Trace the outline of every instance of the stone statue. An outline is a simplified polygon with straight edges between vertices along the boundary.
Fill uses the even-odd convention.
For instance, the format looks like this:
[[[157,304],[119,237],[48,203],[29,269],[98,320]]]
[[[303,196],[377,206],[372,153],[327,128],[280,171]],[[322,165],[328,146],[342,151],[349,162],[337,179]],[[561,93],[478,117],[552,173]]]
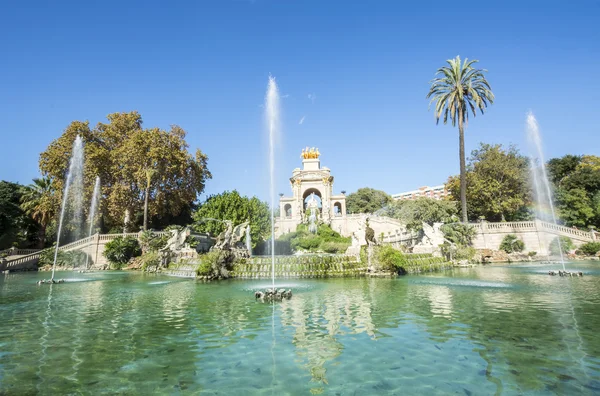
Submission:
[[[309,149],[309,147],[306,147],[306,148],[302,150],[301,157],[303,159],[315,159],[319,158],[320,154],[318,148],[313,147]]]
[[[220,234],[217,238],[217,243],[210,249],[213,250],[228,251],[233,253],[237,258],[245,258],[251,256],[246,245],[242,240],[246,234],[246,230],[249,225],[249,220],[234,227],[232,222],[226,219],[227,229]]]
[[[168,240],[165,246],[159,251],[166,251],[177,252],[189,248],[189,245],[185,243],[186,238],[190,235],[190,230],[187,226],[186,228],[180,230],[176,229],[171,230],[171,236]]]
[[[226,229],[218,236],[215,245],[211,248],[222,250],[224,250],[229,247],[233,232],[233,222],[229,220],[223,220],[226,225]]]
[[[318,209],[318,201],[316,200],[314,192],[312,193],[311,193],[309,201],[307,203],[307,209],[311,209],[313,208]]]
[[[424,222],[422,223],[423,229],[423,236],[421,240],[418,244],[414,246],[413,251],[415,253],[433,253],[439,250],[439,245],[443,244],[445,240],[444,235],[440,228],[444,223],[436,223],[432,226]]]

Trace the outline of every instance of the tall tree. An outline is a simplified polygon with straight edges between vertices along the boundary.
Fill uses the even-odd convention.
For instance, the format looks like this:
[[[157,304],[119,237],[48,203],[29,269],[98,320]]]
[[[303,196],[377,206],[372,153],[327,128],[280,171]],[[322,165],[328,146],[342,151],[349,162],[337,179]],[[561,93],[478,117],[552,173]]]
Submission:
[[[226,228],[222,222],[214,220],[229,220],[233,222],[234,226],[249,220],[251,231],[251,238],[253,246],[269,237],[271,232],[270,224],[270,210],[267,204],[261,201],[256,197],[249,198],[241,195],[235,190],[209,196],[193,215],[194,223],[194,230],[201,232],[208,232],[216,236]]]
[[[492,145],[481,143],[479,148],[472,151],[466,173],[467,183],[466,196],[470,203],[470,218],[474,220],[481,216],[490,221],[507,221],[521,220],[529,216],[527,208],[531,202],[531,190],[529,182],[529,159],[522,155],[514,145],[505,150],[501,145]],[[446,185],[452,196],[456,197],[460,192],[460,183],[457,177],[451,177]]]
[[[547,166],[549,177],[554,186],[557,211],[560,219],[570,226],[586,227],[590,224],[600,228],[600,157],[591,155],[566,155],[562,157],[549,160]]]
[[[431,81],[431,86],[426,98],[431,98],[430,105],[435,101],[435,116],[437,124],[442,116],[445,125],[450,117],[453,127],[458,124],[459,134],[460,186],[461,211],[463,223],[468,221],[466,190],[467,186],[464,141],[464,129],[468,124],[469,110],[475,118],[477,109],[483,114],[485,108],[495,100],[489,84],[484,75],[487,70],[474,68],[473,65],[479,61],[465,59],[462,64],[459,56],[453,59],[447,60],[448,65],[437,70],[436,75],[440,76]]]
[[[400,220],[410,229],[415,230],[421,230],[423,222],[432,225],[439,222],[447,223],[457,221],[457,205],[456,201],[438,200],[422,197],[414,200],[408,200],[396,201],[384,209],[381,214]]]
[[[57,204],[55,190],[52,179],[47,177],[33,179],[33,183],[24,188],[21,198],[21,207],[27,215],[29,215],[33,220],[39,224],[39,235],[38,240],[40,249],[45,246],[46,230],[56,214]]]
[[[173,126],[167,131],[158,128],[142,129],[142,117],[136,112],[108,114],[108,123],[99,123],[91,130],[88,122],[74,121],[67,127],[62,136],[52,142],[40,156],[40,169],[43,175],[51,176],[55,181],[57,193],[61,194],[73,142],[76,136],[80,135],[84,141],[85,155],[85,167],[84,172],[87,197],[91,197],[95,178],[98,174],[102,181],[102,203],[103,223],[109,228],[122,227],[125,211],[130,212],[133,224],[148,227],[150,221],[177,218],[182,213],[190,213],[198,195],[204,190],[206,180],[212,177],[207,167],[207,156],[197,149],[194,155],[188,151],[188,145],[185,139],[187,133],[179,126]],[[148,178],[148,170],[153,170],[152,178]]]
[[[390,195],[389,195],[383,191],[365,187],[366,188],[361,188],[346,197],[346,209],[351,213],[373,213],[383,208],[388,205],[393,201]]]

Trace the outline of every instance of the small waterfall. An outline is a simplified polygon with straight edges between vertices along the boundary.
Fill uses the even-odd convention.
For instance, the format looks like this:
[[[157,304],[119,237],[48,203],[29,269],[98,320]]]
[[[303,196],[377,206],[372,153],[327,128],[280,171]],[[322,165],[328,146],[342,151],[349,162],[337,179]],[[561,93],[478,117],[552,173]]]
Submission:
[[[527,135],[531,148],[532,154],[530,155],[531,161],[531,172],[536,205],[536,217],[545,221],[550,221],[554,224],[557,224],[557,220],[554,205],[552,190],[548,178],[545,160],[543,153],[541,136],[538,123],[532,112],[527,113]],[[565,271],[565,265],[560,237],[557,236],[561,264]]]
[[[275,257],[274,220],[275,198],[275,140],[279,125],[279,117],[280,113],[279,104],[279,95],[277,85],[274,77],[269,76],[268,88],[265,100],[265,106],[269,135],[269,147],[270,169],[270,198],[271,220],[271,247],[272,269],[272,287],[275,288]]]
[[[309,221],[309,226],[308,228],[309,232],[313,233],[313,234],[317,233],[317,228],[316,221],[317,217],[316,214],[316,210],[315,208],[311,208],[310,210]]]
[[[81,219],[81,211],[83,188],[83,164],[84,160],[83,143],[81,138],[78,134],[73,144],[73,148],[63,193],[63,197],[59,221],[57,236],[51,279],[54,280],[55,270],[63,224],[64,219],[67,206],[72,206],[72,210],[75,230],[81,229],[81,223],[76,221]],[[71,188],[72,185],[77,188]],[[72,205],[68,205],[70,201]],[[71,201],[68,200],[71,196]],[[78,194],[80,196],[74,196]]]
[[[88,237],[91,237],[96,223],[95,215],[99,201],[100,187],[100,179],[97,175],[96,179],[90,206],[89,219],[89,232]],[[85,270],[89,269],[88,268],[89,258],[89,253],[86,257]]]
[[[246,229],[246,233],[245,238],[246,246],[249,254],[252,255],[252,248],[250,230],[251,232],[250,225],[248,225]]]

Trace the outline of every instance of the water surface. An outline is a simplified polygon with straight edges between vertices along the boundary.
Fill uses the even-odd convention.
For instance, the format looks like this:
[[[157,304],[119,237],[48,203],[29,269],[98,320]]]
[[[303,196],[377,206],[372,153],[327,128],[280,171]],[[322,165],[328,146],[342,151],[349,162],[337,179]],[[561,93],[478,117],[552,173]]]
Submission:
[[[192,280],[131,273],[107,272],[88,274],[59,272],[56,277],[72,281],[63,284],[36,286],[34,282],[48,276],[44,273],[12,274],[0,277],[0,394],[10,394],[243,394],[288,395],[307,394],[356,395],[381,394],[541,394],[599,394],[600,386],[600,263],[577,263],[570,266],[585,271],[586,277],[572,279],[546,275],[557,266],[529,265],[486,266],[427,275],[385,279],[287,280],[280,282],[294,289],[293,299],[272,305],[255,302],[251,292],[258,286],[268,286],[270,281],[230,281],[206,284]]]

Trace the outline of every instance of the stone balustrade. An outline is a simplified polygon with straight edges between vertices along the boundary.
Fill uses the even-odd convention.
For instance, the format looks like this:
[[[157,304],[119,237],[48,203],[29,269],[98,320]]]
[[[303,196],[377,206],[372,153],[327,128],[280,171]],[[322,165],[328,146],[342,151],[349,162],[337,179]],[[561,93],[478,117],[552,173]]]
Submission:
[[[97,234],[60,246],[59,251],[85,250],[90,256],[93,263],[103,265],[107,263],[103,255],[105,245],[109,242],[119,237],[133,237],[139,240],[141,232],[137,233],[107,234]],[[43,250],[37,250],[32,253],[24,256],[13,259],[6,259],[0,260],[0,271],[11,271],[31,269],[36,269]],[[190,235],[206,245],[212,245],[211,237],[207,234],[191,233]],[[162,236],[171,232],[167,231],[155,231],[154,234],[158,236]]]

